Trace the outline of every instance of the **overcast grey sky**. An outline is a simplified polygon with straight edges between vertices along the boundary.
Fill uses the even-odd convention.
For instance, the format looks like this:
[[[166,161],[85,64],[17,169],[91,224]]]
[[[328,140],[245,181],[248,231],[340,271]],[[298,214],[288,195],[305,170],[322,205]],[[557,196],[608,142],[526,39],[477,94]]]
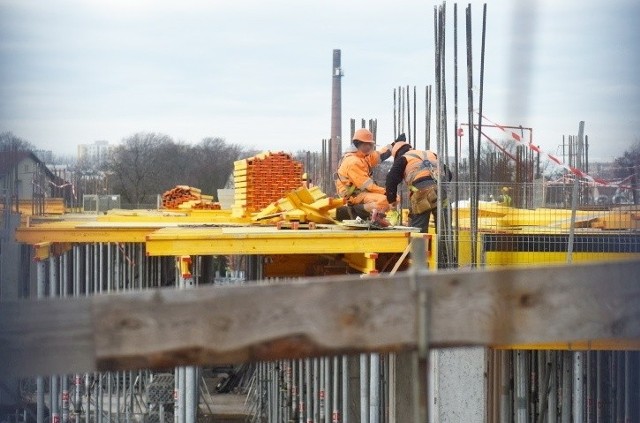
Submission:
[[[128,0],[89,1],[73,0],[0,0],[0,131],[10,131],[40,147],[59,153],[75,153],[77,144],[106,139],[113,144],[138,131],[161,132],[191,144],[211,135],[258,149],[297,151],[303,149],[318,150],[330,131],[332,49],[342,49],[343,81],[343,139],[348,136],[349,118],[378,118],[378,142],[388,142],[393,134],[393,87],[418,85],[421,100],[423,87],[434,82],[433,8],[441,2],[404,0],[385,2],[327,0],[312,2],[285,0],[266,1]],[[521,1],[489,0],[484,113],[498,123],[534,127],[534,143],[555,154],[564,135],[577,134],[578,122],[585,119],[591,158],[608,159],[618,156],[640,138],[640,28],[640,3],[636,0],[561,0]],[[482,2],[473,1],[475,84],[479,79],[480,35]],[[466,83],[464,45],[460,42],[460,115],[466,117]],[[467,2],[459,4],[459,39],[464,40],[464,12]],[[448,3],[448,40],[452,40],[453,3]],[[419,102],[418,134],[424,133],[424,105]],[[448,82],[453,83],[452,50],[448,50]],[[454,110],[451,96],[448,110]]]

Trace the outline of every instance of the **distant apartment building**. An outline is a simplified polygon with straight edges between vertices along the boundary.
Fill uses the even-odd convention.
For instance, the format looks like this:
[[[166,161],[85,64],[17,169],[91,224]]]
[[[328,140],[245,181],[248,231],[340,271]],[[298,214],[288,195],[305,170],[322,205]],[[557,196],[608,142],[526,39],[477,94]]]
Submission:
[[[96,141],[90,144],[82,144],[78,145],[78,162],[83,164],[94,165],[99,166],[106,162],[109,152],[110,147],[108,141],[100,140],[102,141]]]

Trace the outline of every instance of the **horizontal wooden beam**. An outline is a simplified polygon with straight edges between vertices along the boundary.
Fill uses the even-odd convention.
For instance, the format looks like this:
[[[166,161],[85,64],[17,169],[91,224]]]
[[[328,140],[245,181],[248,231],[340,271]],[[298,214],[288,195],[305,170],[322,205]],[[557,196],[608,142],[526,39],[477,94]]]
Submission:
[[[357,276],[309,279],[293,284],[204,287],[185,290],[165,289],[57,300],[0,302],[0,375],[62,374],[81,371],[133,369],[228,363],[362,352],[411,350],[416,348],[419,327],[427,330],[431,347],[545,344],[560,342],[583,342],[587,345],[597,345],[597,340],[616,340],[627,345],[637,345],[640,340],[640,260],[625,262],[506,270],[405,273],[363,279]],[[428,321],[419,325],[416,288],[428,291]]]

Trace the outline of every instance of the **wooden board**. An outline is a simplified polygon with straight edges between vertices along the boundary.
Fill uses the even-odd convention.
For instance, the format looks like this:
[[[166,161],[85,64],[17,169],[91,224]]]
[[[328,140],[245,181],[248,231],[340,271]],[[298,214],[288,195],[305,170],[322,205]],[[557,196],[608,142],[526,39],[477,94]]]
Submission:
[[[186,290],[165,289],[59,300],[0,302],[0,375],[59,374],[84,371],[172,367],[178,365],[204,365],[374,351],[400,351],[417,349],[418,330],[426,330],[432,347],[484,345],[535,344],[605,339],[640,346],[640,260],[613,263],[484,271],[404,273],[365,279],[353,275],[311,280],[285,285],[253,285],[237,287],[203,287]],[[417,289],[428,292],[427,320],[418,322]]]

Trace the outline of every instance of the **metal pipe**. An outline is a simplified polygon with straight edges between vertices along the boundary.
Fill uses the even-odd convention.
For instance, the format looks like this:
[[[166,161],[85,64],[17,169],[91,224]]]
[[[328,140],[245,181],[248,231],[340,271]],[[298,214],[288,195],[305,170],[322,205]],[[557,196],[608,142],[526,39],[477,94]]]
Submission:
[[[36,380],[36,417],[37,423],[44,423],[45,394],[44,393],[44,379],[42,376],[38,376]],[[36,262],[37,270],[37,298],[41,299],[45,297],[46,287],[46,261],[40,260]]]
[[[571,419],[571,406],[572,402],[571,400],[572,362],[571,352],[563,351],[562,353],[562,367],[563,371],[562,384],[562,392],[561,396],[562,400],[561,409],[561,419],[562,423],[569,423]]]
[[[518,350],[514,352],[515,356],[515,398],[514,396],[515,403],[514,407],[515,415],[515,423],[525,423],[529,420],[528,417],[527,407],[528,403],[527,398],[527,376],[525,351]]]
[[[332,421],[331,402],[331,389],[332,383],[331,378],[332,374],[331,367],[331,359],[328,357],[324,357],[323,359],[325,363],[324,370],[325,377],[324,380],[324,388],[325,399],[324,404],[325,416],[325,420],[327,423]]]
[[[305,369],[306,403],[306,419],[307,423],[313,423],[313,419],[312,414],[313,410],[312,405],[312,385],[311,372],[312,374],[311,362],[309,358],[305,358]]]
[[[185,369],[185,386],[186,390],[185,395],[185,423],[195,423],[196,421],[198,401],[197,388],[196,367],[192,366],[187,366]]]
[[[299,420],[298,418],[299,423],[304,423],[305,409],[305,401],[304,378],[304,363],[302,359],[298,360],[298,381],[299,391],[298,395],[299,399],[299,407],[298,412]]]
[[[628,351],[624,351],[624,367],[625,371],[624,390],[624,421],[629,422],[633,421],[632,410],[635,404],[636,410],[638,407],[637,403],[633,399],[633,395],[631,387],[631,381],[633,377],[632,373],[631,358],[632,353]]]
[[[129,423],[132,421],[132,416],[134,409],[134,383],[133,372],[129,370],[128,374],[128,378],[127,382],[128,388],[127,409],[126,414],[126,422]]]
[[[454,27],[453,31],[454,40],[453,44],[454,66],[454,147],[454,173],[456,182],[454,186],[454,193],[453,197],[455,202],[459,202],[459,162],[460,148],[459,141],[461,141],[461,135],[458,134],[459,121],[458,112],[458,29],[458,20],[457,3],[454,3]],[[455,238],[457,241],[459,228],[459,211],[457,206],[454,211],[455,215]],[[459,258],[459,243],[455,242],[455,256]]]
[[[500,402],[501,406],[500,411],[500,417],[499,421],[506,422],[511,420],[511,381],[510,376],[511,362],[510,364],[511,351],[501,350],[500,352],[500,364],[501,370],[500,389],[501,395]]]
[[[587,351],[586,356],[587,377],[586,384],[587,386],[586,391],[586,423],[595,423],[596,419],[596,413],[595,408],[596,404],[596,384],[597,376],[596,371],[597,367],[596,354],[594,351]]]
[[[471,191],[471,266],[473,268],[477,266],[477,242],[478,212],[477,207],[475,207],[475,190],[473,184],[475,180],[476,171],[475,166],[475,150],[473,133],[474,117],[473,85],[472,34],[471,5],[466,8],[466,32],[467,54],[467,90],[468,108],[469,136],[469,163]]]
[[[549,383],[547,413],[547,423],[556,423],[557,419],[557,371],[558,367],[557,362],[557,357],[558,353],[555,351],[547,351],[546,353],[549,364],[549,370],[550,374]]]
[[[81,279],[80,274],[80,245],[74,245],[72,249],[73,257],[73,296],[77,298],[80,294]],[[76,420],[80,420],[77,416],[81,413],[82,407],[82,398],[81,396],[82,380],[80,373],[76,373],[74,377],[74,412],[76,416]]]
[[[68,383],[68,379],[67,375],[62,375],[62,423],[69,423],[69,408],[70,396]],[[68,294],[69,276],[68,272],[69,258],[69,253],[67,250],[62,256],[62,296],[67,298]]]
[[[320,380],[322,376],[320,368],[320,363],[321,359],[315,358],[313,360],[313,390],[314,394],[313,398],[313,418],[317,423],[321,422],[320,418],[321,408],[322,406],[320,402]]]
[[[332,396],[331,394],[333,412],[332,413],[332,423],[340,423],[340,413],[338,392],[339,390],[339,360],[338,356],[333,356],[333,377]]]
[[[59,393],[59,377],[54,375],[50,379],[50,401],[51,423],[60,423]],[[49,276],[50,288],[49,297],[57,297],[59,294],[59,286],[60,288],[59,277],[58,258],[55,256],[50,256],[49,261]]]
[[[198,368],[195,366],[188,366],[184,368],[184,418],[185,423],[195,423],[197,418],[198,398],[199,400],[197,378]],[[189,264],[191,274],[180,274],[180,284],[183,289],[191,289],[195,287],[195,282],[191,270],[191,264]]]
[[[91,295],[91,280],[89,271],[90,267],[90,244],[85,244],[83,249],[84,251],[84,283],[85,295]],[[85,423],[90,423],[91,419],[91,413],[90,415],[91,405],[91,381],[89,373],[84,373],[84,380],[85,384],[87,401],[86,402],[86,410],[84,410],[85,418]]]
[[[360,423],[369,423],[369,407],[369,387],[368,385],[370,380],[368,372],[369,372],[368,354],[360,354],[360,362],[359,360],[360,368]]]
[[[343,355],[341,358],[342,364],[342,375],[341,373],[342,381],[341,387],[342,393],[342,397],[341,401],[342,405],[342,423],[349,423],[349,364],[347,355]]]
[[[395,140],[399,134],[398,135],[397,128],[397,119],[396,98],[396,88],[394,88],[393,91],[393,139]]]
[[[624,421],[624,410],[625,398],[629,394],[624,390],[625,384],[625,353],[622,351],[613,352],[616,364],[614,369],[615,381],[615,395],[611,398],[615,398],[616,404],[614,421]]]
[[[369,417],[368,421],[371,423],[380,423],[380,356],[376,353],[370,354],[370,373],[369,396]]]
[[[583,389],[584,379],[583,372],[585,356],[584,352],[573,352],[573,395],[572,399],[573,401],[573,421],[578,422],[584,422],[584,387]]]
[[[411,124],[411,114],[410,93],[410,87],[408,84],[406,87],[406,98],[407,130],[407,140],[410,145],[412,143]]]
[[[387,421],[390,423],[397,423],[397,407],[396,389],[398,381],[397,376],[397,355],[394,353],[389,353],[389,365],[388,384],[389,388],[388,401],[388,417]]]
[[[319,416],[318,419],[320,423],[328,423],[328,416],[326,404],[326,380],[327,382],[326,373],[326,357],[322,357],[318,359],[319,363],[319,374],[320,378],[319,382],[318,401]]]
[[[417,147],[417,126],[416,128],[417,122],[417,94],[416,87],[414,84],[413,91],[414,89],[413,95],[414,93],[413,100],[413,135],[412,139],[414,140],[414,144],[413,145]]]

